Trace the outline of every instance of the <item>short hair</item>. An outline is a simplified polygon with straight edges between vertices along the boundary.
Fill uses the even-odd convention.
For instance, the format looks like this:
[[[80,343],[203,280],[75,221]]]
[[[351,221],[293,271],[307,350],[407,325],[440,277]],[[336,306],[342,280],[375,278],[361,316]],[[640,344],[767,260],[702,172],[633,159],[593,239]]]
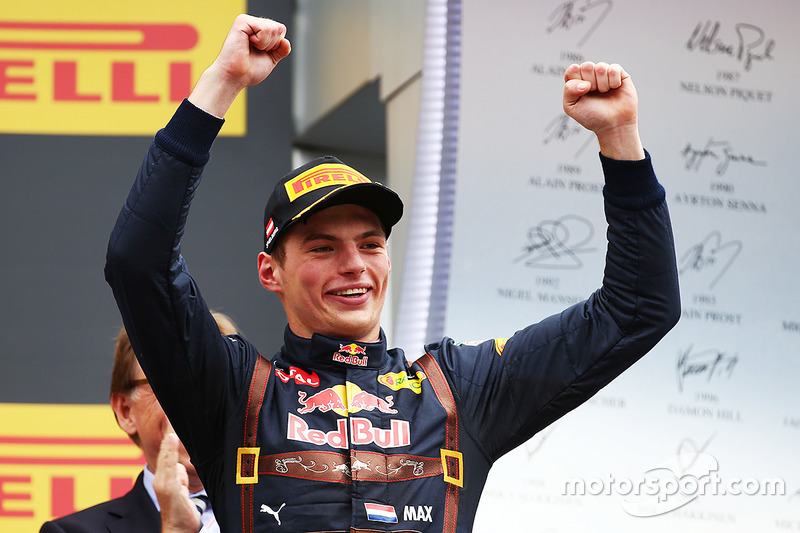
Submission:
[[[119,394],[124,394],[133,388],[132,377],[134,366],[135,356],[126,330],[123,326],[118,334],[115,348],[110,390],[110,395]]]
[[[123,326],[119,333],[116,342],[112,372],[110,390],[110,395],[119,394],[128,394],[134,387],[133,376],[133,372],[135,368],[136,357],[132,348],[127,332]],[[223,313],[217,312],[211,312],[221,333],[225,335],[230,335],[238,333],[238,329],[231,317]]]
[[[280,239],[275,242],[271,255],[271,256],[280,267],[284,266],[286,256],[285,239]]]

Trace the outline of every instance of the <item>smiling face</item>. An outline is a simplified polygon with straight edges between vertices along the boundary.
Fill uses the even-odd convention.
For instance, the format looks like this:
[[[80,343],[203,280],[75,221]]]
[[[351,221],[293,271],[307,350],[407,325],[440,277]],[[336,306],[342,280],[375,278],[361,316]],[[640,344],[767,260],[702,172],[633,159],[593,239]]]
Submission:
[[[380,316],[386,294],[389,274],[391,269],[385,233],[376,215],[366,208],[351,204],[330,207],[310,216],[305,223],[296,223],[283,237],[284,258],[280,264],[274,257],[262,252],[259,256],[259,277],[265,288],[278,294],[286,311],[291,330],[299,336],[308,338],[317,333],[336,338],[370,342],[379,340]]]

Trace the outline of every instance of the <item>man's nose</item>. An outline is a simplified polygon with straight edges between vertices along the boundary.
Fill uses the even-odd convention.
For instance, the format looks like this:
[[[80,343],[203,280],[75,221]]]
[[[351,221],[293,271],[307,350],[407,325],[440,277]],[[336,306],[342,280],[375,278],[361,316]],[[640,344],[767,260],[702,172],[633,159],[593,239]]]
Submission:
[[[342,273],[353,274],[357,274],[366,270],[366,265],[357,245],[353,244],[344,247],[340,255],[341,260],[340,265],[340,269]]]

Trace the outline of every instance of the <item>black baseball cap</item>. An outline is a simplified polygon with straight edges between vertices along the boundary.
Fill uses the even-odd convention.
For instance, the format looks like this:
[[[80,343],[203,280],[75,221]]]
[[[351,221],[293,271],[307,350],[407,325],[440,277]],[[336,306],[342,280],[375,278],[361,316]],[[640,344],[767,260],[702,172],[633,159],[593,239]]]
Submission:
[[[346,165],[333,156],[325,156],[310,161],[282,177],[276,185],[266,204],[264,218],[264,248],[267,253],[271,253],[279,235],[293,224],[325,208],[343,204],[357,204],[374,212],[380,220],[387,237],[389,236],[392,226],[400,220],[403,210],[403,204],[397,193],[382,184],[372,181],[356,170]]]

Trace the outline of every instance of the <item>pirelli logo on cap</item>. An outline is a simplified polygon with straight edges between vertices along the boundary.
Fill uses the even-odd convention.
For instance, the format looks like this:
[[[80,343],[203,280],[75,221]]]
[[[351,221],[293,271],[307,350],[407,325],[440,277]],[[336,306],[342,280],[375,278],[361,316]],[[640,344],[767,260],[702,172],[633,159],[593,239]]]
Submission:
[[[5,2],[0,18],[0,125],[0,133],[87,135],[151,135],[166,123],[179,103],[189,94],[198,77],[219,52],[219,45],[236,15],[246,9],[246,1],[212,2],[200,9],[186,0],[173,1],[139,0],[134,4],[89,0],[78,2],[43,1],[39,2]],[[242,98],[235,102],[228,114],[221,135],[245,135],[246,101]]]
[[[291,180],[285,183],[285,188],[290,202],[292,202],[301,196],[312,191],[325,187],[334,186],[350,185],[360,183],[371,183],[371,181],[351,167],[341,164],[334,164],[330,163],[316,166],[308,170]]]

